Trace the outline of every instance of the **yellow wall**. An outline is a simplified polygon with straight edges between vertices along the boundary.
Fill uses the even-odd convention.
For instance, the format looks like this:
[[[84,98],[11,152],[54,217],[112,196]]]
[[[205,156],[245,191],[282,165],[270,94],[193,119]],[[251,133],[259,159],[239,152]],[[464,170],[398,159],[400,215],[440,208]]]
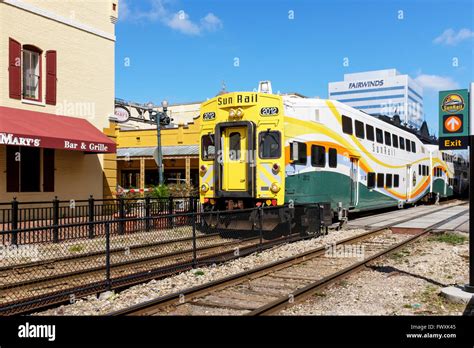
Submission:
[[[168,129],[162,127],[161,134],[162,138],[161,141],[163,146],[190,145],[199,145],[199,140],[201,121],[201,117],[194,119],[194,123],[189,123],[188,126],[181,125],[176,128]],[[144,130],[119,130],[117,134],[117,146],[121,148],[132,147],[153,147],[157,145],[157,133],[156,129]]]

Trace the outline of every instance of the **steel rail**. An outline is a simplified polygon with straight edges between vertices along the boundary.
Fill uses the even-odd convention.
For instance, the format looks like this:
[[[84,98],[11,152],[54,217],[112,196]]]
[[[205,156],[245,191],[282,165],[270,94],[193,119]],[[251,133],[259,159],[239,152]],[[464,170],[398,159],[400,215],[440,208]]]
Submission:
[[[187,303],[191,299],[205,295],[242,282],[257,278],[305,261],[319,256],[326,251],[326,247],[320,247],[309,251],[243,272],[239,273],[198,286],[155,299],[108,314],[113,316],[128,315],[151,315],[161,308],[177,305],[184,295]],[[340,245],[367,239],[383,232],[396,225],[438,212],[447,208],[445,206],[419,215],[415,217],[410,217],[375,229],[362,234],[344,239],[337,242]],[[409,238],[405,241],[377,254],[375,258],[391,252],[420,237],[422,235],[416,235]],[[427,233],[432,229],[464,214],[464,212],[461,212],[432,226],[423,233],[423,235]],[[288,303],[288,296],[275,301]],[[339,273],[345,274],[341,271],[334,274],[335,279],[342,277]],[[452,207],[468,204],[465,202],[459,202],[461,203],[452,205]],[[267,306],[273,307],[278,305],[275,302],[273,305],[269,304]],[[363,260],[360,264],[365,265],[368,261]],[[358,262],[354,267],[361,267]],[[262,308],[262,313],[266,312]],[[330,275],[327,281],[332,277]]]

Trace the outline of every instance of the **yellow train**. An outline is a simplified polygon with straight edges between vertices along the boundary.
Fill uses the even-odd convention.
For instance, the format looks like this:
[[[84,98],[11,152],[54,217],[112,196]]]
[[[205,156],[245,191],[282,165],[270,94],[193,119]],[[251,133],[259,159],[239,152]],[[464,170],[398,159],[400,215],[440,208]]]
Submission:
[[[333,100],[305,98],[294,95],[272,95],[270,82],[262,82],[257,92],[233,92],[217,96],[203,103],[201,107],[202,121],[200,155],[200,200],[205,210],[229,210],[265,206],[281,206],[292,203],[330,203],[331,209],[339,219],[344,219],[349,211],[359,211],[411,204],[429,196],[447,197],[452,195],[455,181],[454,154],[448,151],[440,151],[437,145],[424,143],[412,132]]]

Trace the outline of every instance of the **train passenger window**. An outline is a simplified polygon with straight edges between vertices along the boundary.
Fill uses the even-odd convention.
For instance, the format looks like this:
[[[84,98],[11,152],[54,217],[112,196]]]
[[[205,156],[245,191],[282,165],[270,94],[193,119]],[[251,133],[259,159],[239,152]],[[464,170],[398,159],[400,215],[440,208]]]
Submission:
[[[376,128],[376,141],[379,143],[383,144],[383,133],[381,129]]]
[[[235,161],[240,159],[241,155],[241,134],[238,132],[231,132],[229,136],[229,159]]]
[[[202,136],[201,142],[201,146],[202,160],[213,160],[215,157],[215,147],[214,134],[210,134]]]
[[[313,145],[311,147],[311,165],[315,167],[325,167],[326,158],[325,151],[325,146]]]
[[[363,139],[365,138],[364,127],[364,123],[360,122],[362,121],[355,120],[355,133],[357,137]]]
[[[399,140],[400,149],[404,150],[405,148],[405,139],[402,137],[400,137]]]
[[[409,139],[405,139],[406,141],[405,148],[406,146],[406,151],[411,152],[411,143]]]
[[[353,133],[352,119],[349,117],[342,115],[342,129],[344,133],[352,135]]]
[[[400,175],[396,174],[394,176],[394,187],[397,188],[399,187],[399,176]]]
[[[259,154],[260,158],[265,159],[273,159],[281,157],[281,137],[280,132],[276,131],[267,131],[259,133]]]
[[[332,168],[336,168],[337,166],[337,150],[333,148],[329,148],[329,167]]]
[[[375,180],[376,174],[373,172],[368,172],[367,179],[367,188],[371,189],[375,187]]]
[[[386,174],[386,186],[387,188],[391,188],[392,186],[392,174]]]
[[[398,142],[398,136],[394,134],[392,134],[392,143],[395,148],[398,148],[399,147]]]
[[[307,163],[307,147],[306,143],[300,142],[292,142],[294,143],[290,143],[290,147],[291,159],[292,159],[294,164],[301,164],[306,165]]]
[[[375,137],[374,139],[374,127],[370,125],[367,124],[366,126],[366,130],[367,140],[374,141]]]
[[[385,139],[385,143],[387,146],[391,146],[391,134],[389,132],[385,131],[384,133]]]
[[[384,186],[384,174],[378,173],[377,176],[377,187],[379,188],[383,188]]]
[[[422,174],[422,166],[420,163],[418,166],[418,173],[420,177]]]
[[[414,153],[416,153],[416,143],[413,141],[411,141],[411,151]]]

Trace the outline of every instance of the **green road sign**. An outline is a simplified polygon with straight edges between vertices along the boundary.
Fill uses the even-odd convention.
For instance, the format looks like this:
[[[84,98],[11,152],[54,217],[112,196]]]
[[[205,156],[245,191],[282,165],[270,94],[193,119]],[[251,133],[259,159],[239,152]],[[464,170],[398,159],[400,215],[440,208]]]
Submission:
[[[469,94],[467,89],[458,90],[444,91],[439,92],[439,143],[440,149],[466,149],[468,145],[469,127]]]

